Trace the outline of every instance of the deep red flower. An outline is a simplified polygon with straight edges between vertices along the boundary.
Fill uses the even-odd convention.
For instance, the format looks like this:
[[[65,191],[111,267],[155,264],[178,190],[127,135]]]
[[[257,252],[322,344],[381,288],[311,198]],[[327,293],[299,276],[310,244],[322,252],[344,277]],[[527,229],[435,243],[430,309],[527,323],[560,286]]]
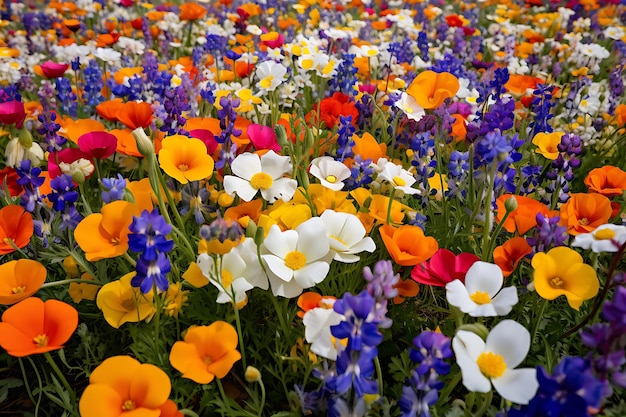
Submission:
[[[211,130],[205,129],[195,129],[190,131],[189,132],[190,136],[198,139],[202,141],[205,145],[207,149],[207,154],[212,154],[217,149],[218,143],[215,138],[215,134]]]
[[[47,61],[39,66],[45,77],[49,79],[62,77],[67,69],[69,68],[69,64],[62,64],[51,61]]]
[[[319,121],[323,122],[327,129],[332,129],[337,125],[340,116],[352,116],[352,124],[355,125],[358,117],[358,111],[353,101],[351,101],[350,97],[340,92],[335,92],[332,97],[324,98],[319,105]],[[306,117],[307,122],[312,123],[318,122],[317,119],[311,121],[313,112],[318,110],[318,106],[314,106],[314,109]]]
[[[441,248],[430,259],[430,260],[417,265],[413,269],[411,273],[412,279],[420,283],[429,285],[442,287],[456,279],[458,279],[464,282],[465,276],[470,267],[481,258],[473,254],[464,252],[456,255],[449,250]]]

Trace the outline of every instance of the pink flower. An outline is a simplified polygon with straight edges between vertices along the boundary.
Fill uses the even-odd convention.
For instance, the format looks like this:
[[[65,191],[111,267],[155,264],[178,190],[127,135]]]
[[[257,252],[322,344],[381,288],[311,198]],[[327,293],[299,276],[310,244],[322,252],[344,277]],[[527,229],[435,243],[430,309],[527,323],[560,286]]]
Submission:
[[[0,104],[0,123],[7,125],[15,124],[15,127],[18,129],[22,128],[26,115],[24,105],[21,101],[12,100],[14,101],[8,101]]]
[[[48,169],[50,178],[53,179],[63,174],[63,173],[60,167],[60,163],[71,164],[81,159],[84,159],[91,162],[91,157],[80,149],[76,148],[67,148],[56,152],[50,152],[48,158]]]
[[[89,158],[96,158],[103,159],[109,157],[116,151],[117,145],[117,137],[107,132],[98,131],[84,134],[78,138],[78,143],[79,149],[86,153]]]
[[[247,134],[250,140],[253,144],[257,150],[265,149],[272,150],[278,153],[282,150],[279,144],[278,144],[276,135],[273,129],[267,126],[256,124],[250,124],[247,128]]]
[[[201,140],[205,145],[207,149],[207,154],[212,154],[217,149],[218,143],[215,138],[215,135],[210,130],[206,129],[195,129],[190,131],[189,132],[190,136],[197,139]]]
[[[443,287],[448,283],[458,279],[463,282],[466,274],[469,269],[475,262],[480,260],[479,256],[469,253],[461,253],[457,255],[450,251],[442,248],[437,251],[430,259],[430,260],[417,265],[413,269],[411,273],[412,279],[423,284]]]
[[[63,76],[65,72],[69,67],[69,64],[62,64],[56,63],[52,61],[47,61],[40,65],[41,70],[46,78],[58,78]]]

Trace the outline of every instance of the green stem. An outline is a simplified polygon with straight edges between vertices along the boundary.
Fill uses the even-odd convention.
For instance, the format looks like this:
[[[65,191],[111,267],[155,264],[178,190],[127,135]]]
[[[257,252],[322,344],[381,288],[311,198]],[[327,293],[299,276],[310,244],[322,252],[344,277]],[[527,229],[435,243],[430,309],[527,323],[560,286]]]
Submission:
[[[494,182],[495,178],[495,174],[497,167],[497,162],[493,160],[487,181],[487,193],[486,197],[484,201],[485,207],[485,216],[483,234],[482,251],[482,255],[481,260],[488,260],[487,252],[490,245],[490,232],[491,206],[491,201],[493,193]]]
[[[282,309],[280,307],[276,298],[273,294],[269,294],[269,296],[274,307],[280,323],[281,327],[283,331],[286,335],[290,333],[284,317]]]
[[[66,284],[75,283],[85,283],[99,286],[103,285],[98,282],[93,280],[75,279],[66,279],[64,280],[44,283],[41,287],[42,288],[47,288]]]
[[[193,411],[189,409],[182,409],[178,411],[185,416],[195,417],[199,417],[200,416]]]
[[[75,408],[77,402],[75,396],[76,395],[74,391],[71,387],[69,383],[49,352],[44,352],[43,354],[46,359],[57,376],[67,391],[70,398],[71,404],[74,404],[74,409],[68,411],[75,415],[77,414]]]
[[[383,377],[382,370],[379,358],[377,355],[374,360],[377,375],[379,394],[381,396],[383,396]]]
[[[136,267],[136,263],[137,264],[135,260],[131,258],[127,251],[123,255],[124,258],[134,267]]]
[[[263,379],[259,379],[258,383],[259,383],[261,391],[261,397],[260,406],[259,408],[258,417],[261,417],[264,407],[265,403],[266,393],[263,381],[261,380]]]
[[[490,390],[489,392],[485,393],[483,397],[483,401],[480,408],[473,414],[473,417],[481,417],[486,413],[488,409],[491,405],[493,397],[493,391]]]
[[[395,187],[392,186],[391,193],[389,197],[389,201],[387,211],[386,224],[392,225],[393,224],[392,219],[392,214],[391,216],[392,211],[392,207],[394,199],[395,193]]]
[[[533,321],[531,334],[531,345],[537,332],[538,328],[549,301],[545,299],[541,301],[541,305],[537,314]]]
[[[488,262],[491,260],[497,236],[498,236],[502,229],[505,222],[509,216],[511,212],[507,209],[506,213],[496,227],[491,237],[488,247],[487,254],[487,258],[482,259],[486,262]]]
[[[449,383],[441,390],[439,399],[437,404],[441,405],[443,404],[447,404],[449,396],[456,387],[461,380],[462,374],[460,370],[458,371]]]
[[[232,304],[234,309],[235,315],[236,326],[239,339],[240,351],[241,351],[243,370],[247,369],[247,364],[245,350],[243,335],[240,316],[238,307],[235,299],[234,288],[232,291]]]

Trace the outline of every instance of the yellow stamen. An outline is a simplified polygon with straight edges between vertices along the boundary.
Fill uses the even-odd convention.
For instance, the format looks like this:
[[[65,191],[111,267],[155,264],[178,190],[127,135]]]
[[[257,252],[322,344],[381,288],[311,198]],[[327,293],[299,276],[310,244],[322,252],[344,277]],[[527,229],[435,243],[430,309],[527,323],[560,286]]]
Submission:
[[[579,221],[580,226],[581,225],[589,225],[589,221],[586,217],[581,219]]]
[[[496,378],[502,376],[506,370],[506,364],[502,356],[491,352],[484,352],[477,358],[476,362],[480,370],[486,377],[491,378]]]
[[[602,229],[593,234],[595,240],[610,240],[614,238],[615,237],[615,233],[613,230],[609,229]]]
[[[122,405],[122,411],[130,411],[135,409],[136,407],[136,406],[133,400],[125,400],[123,404]]]
[[[11,289],[12,294],[21,294],[25,292],[26,288],[25,286],[18,286],[20,287],[15,287]]]
[[[46,347],[48,344],[48,339],[47,335],[43,334],[39,335],[38,335],[33,338],[33,341],[37,347]]]
[[[250,181],[251,186],[256,189],[261,189],[263,190],[268,189],[272,186],[273,182],[271,176],[262,172],[260,172],[253,175]]]
[[[304,253],[297,251],[291,251],[286,255],[285,260],[285,265],[293,270],[298,270],[306,265],[306,256]]]
[[[393,179],[394,183],[398,186],[404,186],[406,185],[406,181],[400,177],[398,176],[394,176]]]
[[[334,183],[337,182],[337,177],[333,175],[330,175],[326,176],[325,180],[330,183]]]
[[[233,277],[231,273],[227,270],[222,270],[221,275],[222,284],[224,288],[228,288],[232,285],[233,279]]]
[[[560,289],[564,287],[565,281],[560,278],[560,277],[557,276],[552,278],[549,281],[550,286],[556,289]]]
[[[182,164],[182,163],[178,165],[178,169],[181,171],[187,171],[189,168],[190,167],[186,164]]]
[[[475,303],[480,305],[487,304],[491,302],[491,299],[488,293],[480,291],[475,291],[474,293],[470,295],[470,299],[475,302]]]

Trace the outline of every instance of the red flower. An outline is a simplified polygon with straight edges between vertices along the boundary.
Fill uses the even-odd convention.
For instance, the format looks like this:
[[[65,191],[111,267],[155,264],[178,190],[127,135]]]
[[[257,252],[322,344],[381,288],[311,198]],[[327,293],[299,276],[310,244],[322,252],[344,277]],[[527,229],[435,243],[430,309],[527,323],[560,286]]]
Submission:
[[[102,159],[107,158],[115,152],[117,147],[117,137],[107,132],[91,132],[83,135],[78,139],[78,143],[79,149],[86,153],[91,158],[97,158]]]
[[[8,101],[0,104],[0,123],[7,125],[15,124],[15,128],[19,129],[22,127],[26,116],[24,105],[22,102],[13,100],[15,101]]]
[[[76,148],[68,148],[55,152],[51,152],[48,157],[48,170],[50,178],[53,179],[63,174],[58,164],[62,162],[65,163],[70,164],[80,159],[86,159],[92,162],[90,156],[86,153],[80,149]]]
[[[46,78],[58,78],[63,76],[65,72],[69,67],[69,64],[62,64],[56,63],[52,61],[47,61],[40,66],[41,71]]]
[[[319,114],[315,120],[311,120],[312,116],[312,111],[306,117],[307,122],[312,123],[316,123],[320,121],[324,123],[327,129],[332,129],[337,125],[340,116],[352,116],[352,124],[356,124],[358,115],[358,111],[355,106],[354,102],[350,100],[350,97],[340,92],[335,92],[332,97],[326,98],[321,101],[319,107]],[[317,111],[317,106],[315,106],[313,111]]]
[[[5,180],[10,195],[13,197],[17,196],[23,191],[21,186],[17,182],[18,176],[14,168],[8,167],[0,170],[0,190],[4,190]]]
[[[465,276],[470,267],[481,258],[471,253],[461,253],[457,255],[450,251],[442,248],[437,251],[428,261],[415,266],[411,273],[411,278],[420,283],[435,286],[439,286],[443,287],[448,283],[458,279],[464,282]]]

